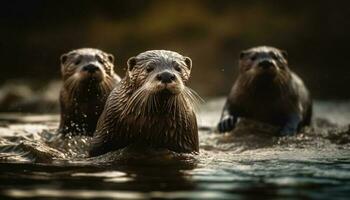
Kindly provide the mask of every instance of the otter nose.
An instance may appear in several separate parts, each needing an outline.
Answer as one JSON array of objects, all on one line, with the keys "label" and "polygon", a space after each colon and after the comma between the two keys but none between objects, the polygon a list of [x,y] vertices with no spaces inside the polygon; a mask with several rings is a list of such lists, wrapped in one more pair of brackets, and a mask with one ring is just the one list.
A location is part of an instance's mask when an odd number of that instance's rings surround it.
[{"label": "otter nose", "polygon": [[273,63],[271,61],[265,60],[259,63],[259,67],[263,68],[264,69],[268,69],[272,67],[273,67]]},{"label": "otter nose", "polygon": [[85,66],[81,69],[84,71],[86,71],[90,73],[93,73],[99,70],[99,69],[96,65],[90,64]]},{"label": "otter nose", "polygon": [[170,83],[175,80],[175,75],[173,73],[167,72],[163,72],[159,74],[158,74],[156,78],[163,83]]}]

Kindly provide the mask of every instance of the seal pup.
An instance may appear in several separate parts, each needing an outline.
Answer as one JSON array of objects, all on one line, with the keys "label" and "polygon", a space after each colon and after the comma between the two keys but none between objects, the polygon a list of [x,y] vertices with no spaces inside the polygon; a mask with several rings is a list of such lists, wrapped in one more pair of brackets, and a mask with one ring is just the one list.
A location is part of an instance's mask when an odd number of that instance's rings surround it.
[{"label": "seal pup", "polygon": [[296,133],[304,126],[310,125],[312,114],[312,101],[308,90],[303,82],[288,66],[287,52],[273,47],[263,46],[259,46],[241,52],[239,60],[239,73],[225,104],[222,115],[217,127],[219,132],[228,132],[234,129],[238,118],[246,118],[273,125],[280,127],[279,132],[280,135],[292,135]]},{"label": "seal pup", "polygon": [[114,72],[114,56],[100,50],[91,48],[80,48],[61,55],[61,72],[63,81],[63,85],[61,89],[59,98],[61,114],[58,132],[64,135],[68,133],[75,135],[81,135],[79,134],[90,136],[94,133],[98,119],[103,110],[107,98],[109,94],[115,86],[120,81],[120,77]]},{"label": "seal pup", "polygon": [[126,75],[112,92],[108,98],[105,108],[99,120],[95,134],[92,140],[89,156],[97,156],[112,151],[132,146],[169,150],[175,152],[184,153],[199,152],[198,131],[196,116],[193,107],[197,97],[196,93],[185,85],[189,79],[192,66],[191,58],[183,56],[176,52],[164,50],[149,50],[129,59],[127,63],[128,66]]}]

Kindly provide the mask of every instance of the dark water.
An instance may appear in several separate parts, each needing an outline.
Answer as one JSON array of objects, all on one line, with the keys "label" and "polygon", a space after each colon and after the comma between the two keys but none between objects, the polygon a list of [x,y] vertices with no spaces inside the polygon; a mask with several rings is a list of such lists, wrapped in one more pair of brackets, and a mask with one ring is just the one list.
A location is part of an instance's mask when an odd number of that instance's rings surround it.
[{"label": "dark water", "polygon": [[[84,159],[89,138],[79,137],[64,139],[57,137],[54,132],[58,122],[58,115],[38,115],[0,114],[0,199],[15,198],[93,199],[97,198],[108,199],[116,198],[123,199],[350,199],[350,132],[349,128],[350,118],[350,102],[316,102],[315,109],[316,118],[314,128],[305,130],[299,136],[280,138],[254,137],[250,135],[243,136],[221,135],[214,134],[205,128],[200,131],[200,139],[201,151],[199,155],[182,155],[166,152],[151,152],[136,153],[124,151],[110,153],[96,158]],[[202,106],[199,115],[199,125],[206,127],[213,126],[218,120],[224,99],[213,99]]]}]

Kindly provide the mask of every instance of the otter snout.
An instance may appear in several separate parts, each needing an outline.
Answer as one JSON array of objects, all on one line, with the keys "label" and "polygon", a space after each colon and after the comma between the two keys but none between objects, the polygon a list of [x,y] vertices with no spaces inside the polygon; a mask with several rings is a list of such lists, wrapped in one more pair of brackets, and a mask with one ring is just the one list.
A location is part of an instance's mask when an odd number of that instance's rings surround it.
[{"label": "otter snout", "polygon": [[103,80],[104,78],[104,73],[103,68],[101,68],[98,64],[92,63],[86,63],[86,64],[81,66],[77,72],[78,72],[81,81],[82,80],[94,80],[99,82]]},{"label": "otter snout", "polygon": [[82,71],[85,71],[89,73],[95,73],[96,71],[100,71],[100,68],[97,66],[93,64],[89,64],[87,65],[82,67]]},{"label": "otter snout", "polygon": [[152,84],[150,84],[150,88],[152,88],[151,90],[155,93],[163,91],[171,92],[169,93],[173,94],[180,94],[184,87],[182,82],[181,79],[178,78],[175,73],[171,72],[173,71],[164,70],[155,75],[153,80],[154,80]]},{"label": "otter snout", "polygon": [[263,69],[269,69],[273,67],[274,67],[274,63],[269,60],[264,60],[258,63],[258,67],[262,68]]},{"label": "otter snout", "polygon": [[165,71],[167,72],[162,72],[157,75],[156,78],[156,79],[162,83],[166,84],[171,83],[174,81],[175,81],[176,77],[175,74]]}]

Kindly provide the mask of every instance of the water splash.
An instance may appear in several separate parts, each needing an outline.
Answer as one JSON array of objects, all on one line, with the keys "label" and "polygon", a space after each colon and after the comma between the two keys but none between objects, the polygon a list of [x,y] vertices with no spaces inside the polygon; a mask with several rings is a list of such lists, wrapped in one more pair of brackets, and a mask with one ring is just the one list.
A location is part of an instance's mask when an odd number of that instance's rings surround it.
[{"label": "water splash", "polygon": [[347,121],[350,117],[350,103],[316,102],[314,127],[303,130],[300,134],[290,137],[267,137],[263,134],[216,134],[213,130],[219,118],[224,98],[210,100],[200,108],[199,123],[202,128],[200,132],[200,155],[177,154],[173,152],[145,150],[138,152],[124,150],[113,152],[94,158],[86,158],[88,145],[91,138],[82,136],[72,136],[62,137],[56,134],[58,123],[58,115],[14,115],[0,114],[0,180],[3,184],[0,196],[22,198],[20,197],[91,198],[111,198],[115,197],[144,199],[151,198],[190,198],[194,199],[213,198],[229,199],[236,198],[323,198],[327,199],[337,197],[345,199],[350,191],[350,128]]}]

